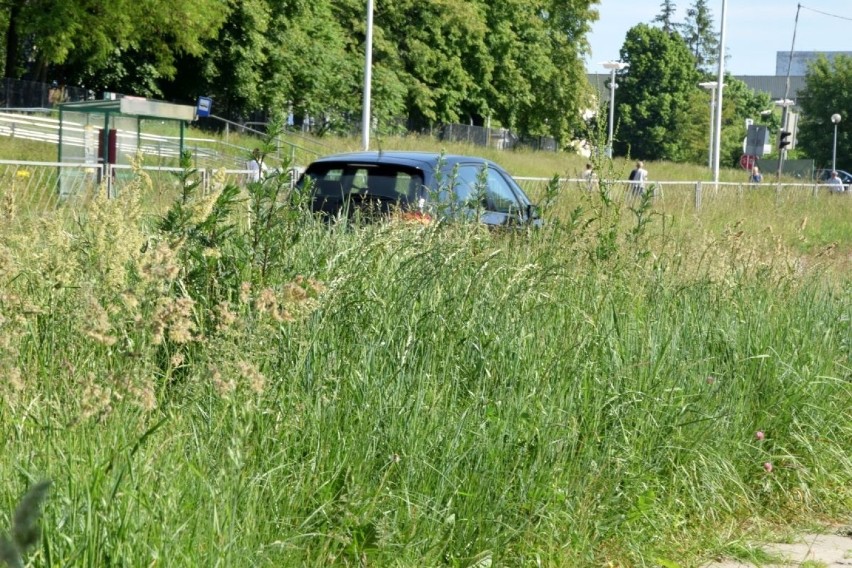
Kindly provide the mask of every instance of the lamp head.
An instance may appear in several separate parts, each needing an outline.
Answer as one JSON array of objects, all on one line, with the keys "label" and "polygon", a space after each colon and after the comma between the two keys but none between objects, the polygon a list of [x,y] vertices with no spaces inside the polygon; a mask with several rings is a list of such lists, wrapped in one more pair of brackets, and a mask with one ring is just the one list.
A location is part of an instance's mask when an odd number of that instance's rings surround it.
[{"label": "lamp head", "polygon": [[835,124],[839,123],[841,120],[841,115],[837,113],[836,113],[831,116],[831,122]]}]

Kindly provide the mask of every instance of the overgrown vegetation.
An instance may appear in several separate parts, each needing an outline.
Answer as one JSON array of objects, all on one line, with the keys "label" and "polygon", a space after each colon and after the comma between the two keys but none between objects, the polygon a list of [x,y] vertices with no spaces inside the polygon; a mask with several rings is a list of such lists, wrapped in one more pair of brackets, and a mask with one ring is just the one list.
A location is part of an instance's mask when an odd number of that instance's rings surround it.
[{"label": "overgrown vegetation", "polygon": [[153,219],[145,213],[146,176],[112,200],[94,198],[73,224],[49,213],[36,223],[10,216],[0,226],[0,427],[6,434],[0,475],[0,527],[19,496],[36,478],[55,480],[45,511],[42,542],[30,554],[34,565],[241,565],[282,566],[689,565],[697,556],[729,547],[720,528],[755,517],[778,521],[846,512],[852,504],[852,374],[852,281],[823,275],[837,259],[826,253],[803,267],[792,249],[764,233],[733,225],[674,239],[672,215],[655,207],[652,193],[625,203],[606,163],[592,191],[570,193],[551,181],[546,227],[528,232],[491,232],[475,224],[425,225],[402,222],[330,228],[306,215],[282,177],[199,193],[190,166],[179,180],[185,191],[168,212]]}]

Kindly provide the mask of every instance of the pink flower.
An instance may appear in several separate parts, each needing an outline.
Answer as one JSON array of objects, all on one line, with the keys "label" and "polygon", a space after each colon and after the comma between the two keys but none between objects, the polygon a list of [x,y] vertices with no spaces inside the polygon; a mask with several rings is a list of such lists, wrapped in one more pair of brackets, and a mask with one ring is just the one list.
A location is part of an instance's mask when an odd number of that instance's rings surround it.
[{"label": "pink flower", "polygon": [[772,463],[770,462],[765,462],[763,465],[764,468],[767,473],[771,473],[773,469]]},{"label": "pink flower", "polygon": [[756,439],[759,441],[760,441],[764,440],[765,436],[764,432],[762,431],[757,431],[755,435]]}]

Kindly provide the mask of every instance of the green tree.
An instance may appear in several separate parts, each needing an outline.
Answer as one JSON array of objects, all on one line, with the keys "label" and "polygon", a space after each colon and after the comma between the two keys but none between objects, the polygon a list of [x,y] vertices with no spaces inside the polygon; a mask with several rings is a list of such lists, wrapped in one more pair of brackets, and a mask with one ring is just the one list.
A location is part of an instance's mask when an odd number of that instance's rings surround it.
[{"label": "green tree", "polygon": [[692,158],[688,146],[684,141],[685,134],[684,126],[690,123],[696,107],[696,91],[700,76],[695,66],[695,60],[681,37],[643,23],[629,29],[620,53],[621,59],[631,65],[620,77],[617,98],[619,130],[614,143],[614,151],[622,155],[628,153],[647,159],[665,159],[675,161],[683,161]]},{"label": "green tree", "polygon": [[743,150],[743,141],[747,134],[746,119],[751,119],[757,124],[762,123],[761,113],[772,108],[771,100],[768,93],[755,91],[749,88],[747,84],[728,74],[723,81],[725,85],[722,106],[722,134],[720,148],[720,160],[722,167],[736,167]]},{"label": "green tree", "polygon": [[491,58],[498,63],[494,68],[492,80],[489,84],[489,106],[502,124],[528,134],[553,136],[561,141],[566,141],[580,124],[580,113],[586,104],[588,87],[582,61],[588,50],[586,35],[597,14],[591,7],[597,2],[589,0],[567,0],[535,1],[510,0],[488,4],[488,34],[486,39]]},{"label": "green tree", "polygon": [[363,78],[364,46],[366,31],[363,8],[359,16],[353,2],[336,2],[329,0],[279,0],[273,9],[274,17],[270,27],[268,85],[265,98],[267,108],[290,106],[295,116],[327,119],[336,118],[348,113],[356,113],[360,109]]},{"label": "green tree", "polygon": [[[214,36],[229,11],[225,0],[62,0],[8,0],[0,5],[0,10],[4,10],[7,24],[5,31],[6,49],[5,76],[15,78],[26,77],[43,81],[58,75],[69,83],[83,83],[77,79],[96,77],[101,70],[116,77],[128,77],[127,69],[142,63],[148,66],[155,77],[174,77],[176,56],[183,53],[199,54],[203,51],[205,38]],[[131,55],[123,73],[115,63],[115,58],[122,58],[126,53]]]},{"label": "green tree", "polygon": [[836,56],[831,63],[825,57],[821,57],[809,66],[805,79],[805,87],[800,93],[798,102],[801,107],[801,118],[798,124],[797,142],[799,147],[819,165],[830,167],[834,146],[834,125],[831,121],[831,116],[836,113],[842,115],[837,130],[837,154],[840,168],[852,166],[844,161],[852,155],[852,56]]},{"label": "green tree", "polygon": [[706,71],[711,69],[718,61],[719,44],[718,37],[714,29],[712,14],[706,0],[695,0],[694,4],[686,12],[686,20],[680,27],[681,33],[694,57],[699,68]]},{"label": "green tree", "polygon": [[658,23],[662,24],[662,29],[667,32],[671,33],[677,29],[678,25],[673,19],[676,12],[676,6],[673,0],[663,0],[660,7],[661,11],[654,19],[652,23]]},{"label": "green tree", "polygon": [[444,0],[425,2],[414,0],[397,0],[388,4],[377,16],[379,28],[376,37],[377,67],[395,75],[406,83],[407,118],[415,125],[424,126],[447,122],[481,122],[488,113],[487,88],[494,65],[486,47],[485,38],[488,32],[485,12],[481,3]]},{"label": "green tree", "polygon": [[[722,133],[720,147],[720,163],[722,167],[735,167],[743,151],[742,145],[747,132],[745,119],[751,119],[758,124],[764,120],[761,113],[771,107],[769,94],[752,90],[743,82],[727,74],[724,81],[724,94],[722,98]],[[684,140],[688,147],[688,160],[697,163],[707,163],[709,148],[710,116],[709,110],[711,93],[695,85],[696,97],[691,98],[694,106],[691,112],[691,118],[688,126],[681,129],[684,134]],[[702,81],[713,81],[715,78],[705,74]],[[700,136],[696,136],[695,132],[700,132]]]},{"label": "green tree", "polygon": [[[366,29],[364,0],[11,0],[0,0],[0,33],[5,32],[6,76],[58,81],[94,89],[188,101],[202,94],[212,96],[217,114],[239,119],[256,110],[286,111],[330,124],[358,121],[361,107]],[[403,122],[422,127],[457,121],[513,127],[522,134],[550,135],[566,141],[578,126],[588,92],[583,60],[589,49],[586,38],[599,0],[431,0],[385,0],[376,3],[373,36],[373,116],[380,130]]]}]

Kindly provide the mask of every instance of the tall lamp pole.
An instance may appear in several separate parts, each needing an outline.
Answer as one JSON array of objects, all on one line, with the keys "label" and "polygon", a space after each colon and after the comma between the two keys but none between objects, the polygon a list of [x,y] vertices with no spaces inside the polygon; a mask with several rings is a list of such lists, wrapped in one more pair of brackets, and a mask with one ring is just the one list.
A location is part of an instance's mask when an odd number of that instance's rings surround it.
[{"label": "tall lamp pole", "polygon": [[714,156],[713,163],[713,172],[714,182],[719,182],[719,172],[721,148],[722,112],[724,68],[725,62],[726,20],[727,0],[723,0],[722,3],[718,59],[718,68],[717,85],[718,95],[717,104],[719,111],[715,113],[715,133],[713,149]]},{"label": "tall lamp pole", "polygon": [[831,120],[834,125],[834,138],[833,142],[832,165],[832,171],[836,171],[836,164],[837,142],[837,132],[838,124],[841,120],[841,114],[836,113],[831,116]]},{"label": "tall lamp pole", "polygon": [[614,123],[615,101],[615,89],[617,88],[616,77],[616,71],[629,67],[629,63],[625,63],[620,61],[607,61],[600,64],[606,69],[611,70],[610,93],[610,105],[608,127],[608,140],[606,150],[606,156],[611,158],[613,153],[613,137]]},{"label": "tall lamp pole", "polygon": [[710,110],[710,137],[708,159],[708,168],[712,170],[713,166],[714,146],[714,138],[715,127],[714,123],[716,104],[716,90],[718,86],[718,82],[701,82],[699,86],[710,91],[711,95]]},{"label": "tall lamp pole", "polygon": [[362,118],[362,147],[364,151],[369,151],[371,122],[371,87],[372,65],[372,46],[373,24],[373,0],[367,0],[366,28],[364,82],[363,91]]}]

